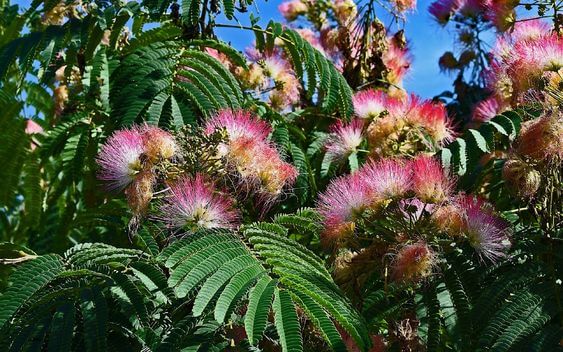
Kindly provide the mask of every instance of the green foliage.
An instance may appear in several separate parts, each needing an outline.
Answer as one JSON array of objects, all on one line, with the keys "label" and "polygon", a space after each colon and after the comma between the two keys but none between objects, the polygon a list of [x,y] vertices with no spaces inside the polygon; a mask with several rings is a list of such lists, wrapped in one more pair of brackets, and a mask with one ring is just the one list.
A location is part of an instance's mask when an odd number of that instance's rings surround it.
[{"label": "green foliage", "polygon": [[193,314],[198,316],[209,310],[219,323],[223,322],[244,297],[248,296],[248,309],[245,321],[245,328],[250,341],[256,343],[266,327],[268,311],[274,293],[273,308],[276,328],[283,348],[288,351],[302,350],[301,340],[293,305],[299,305],[323,333],[331,345],[337,346],[335,328],[327,314],[348,330],[360,346],[369,346],[365,328],[361,329],[362,320],[342,295],[319,259],[309,250],[286,237],[284,228],[274,224],[260,223],[243,229],[243,234],[250,244],[252,249],[236,234],[224,232],[197,234],[176,242],[159,255],[159,261],[172,270],[168,282],[179,298],[195,296]]},{"label": "green foliage", "polygon": [[444,167],[451,168],[456,173],[461,176],[467,175],[474,178],[481,168],[479,164],[483,156],[496,150],[501,149],[507,149],[510,142],[514,140],[519,133],[523,117],[527,112],[517,110],[515,111],[507,111],[480,125],[478,129],[468,129],[463,136],[459,137],[440,151],[441,159]]},{"label": "green foliage", "polygon": [[[441,162],[459,176],[460,189],[478,191],[496,205],[517,230],[506,259],[489,266],[477,259],[473,249],[447,243],[441,250],[430,278],[409,284],[394,282],[389,273],[393,259],[377,251],[359,273],[352,272],[354,287],[340,285],[338,259],[369,254],[363,234],[354,233],[350,252],[328,252],[319,246],[324,227],[322,216],[312,207],[331,178],[357,170],[369,155],[362,145],[339,166],[322,152],[335,119],[350,119],[353,113],[351,85],[330,60],[294,30],[272,21],[262,29],[254,16],[248,29],[254,32],[258,51],[264,55],[284,55],[301,85],[299,106],[280,112],[259,99],[268,91],[246,91],[247,56],[216,36],[215,27],[240,28],[216,23],[219,11],[231,20],[250,3],[227,0],[221,2],[148,0],[139,2],[90,2],[87,12],[66,13],[58,25],[48,21],[52,9],[70,2],[33,1],[25,12],[6,1],[0,3],[0,111],[0,237],[0,275],[0,350],[5,351],[114,351],[129,350],[164,351],[276,350],[291,351],[369,349],[377,335],[383,335],[392,351],[406,341],[404,322],[416,332],[408,343],[429,351],[553,351],[561,349],[561,239],[559,205],[517,202],[503,189],[502,160],[494,160],[494,153],[509,151],[519,134],[522,122],[538,116],[530,109],[507,111],[474,128],[470,128],[440,151]],[[98,178],[97,155],[110,134],[123,127],[144,122],[171,131],[182,129],[188,136],[221,109],[246,109],[272,125],[271,143],[299,172],[294,186],[263,212],[242,189],[235,203],[241,210],[242,226],[235,230],[174,230],[150,223],[168,189],[152,189],[153,203],[133,215],[123,195],[105,192]],[[157,184],[169,187],[181,174],[182,155],[175,155],[171,163],[152,170]],[[374,235],[400,237],[415,230],[403,222],[392,235],[378,229]],[[414,234],[429,243],[435,236],[424,231]],[[324,12],[330,5],[320,1],[313,11]],[[556,201],[560,192],[545,188]],[[366,23],[373,21],[370,4]],[[538,214],[548,208],[551,218]]]},{"label": "green foliage", "polygon": [[353,113],[352,96],[352,90],[342,75],[336,69],[332,63],[320,52],[293,30],[288,28],[283,28],[280,23],[270,22],[264,30],[255,25],[254,30],[256,38],[257,49],[267,54],[273,51],[275,39],[280,39],[283,43],[281,47],[291,60],[292,65],[305,90],[307,100],[315,96],[319,104],[326,113],[337,109],[342,116],[349,117]]},{"label": "green foliage", "polygon": [[[285,230],[277,225],[264,223],[251,226],[244,230],[245,240],[235,233],[224,231],[204,231],[176,241],[155,257],[134,249],[118,248],[104,244],[80,244],[67,251],[62,258],[55,255],[32,257],[10,278],[12,284],[1,298],[3,333],[10,334],[19,329],[23,330],[13,342],[6,341],[8,348],[23,348],[34,341],[36,334],[47,336],[52,346],[68,347],[77,343],[83,344],[87,350],[106,349],[110,335],[143,328],[157,321],[168,304],[172,306],[188,297],[193,297],[193,315],[203,317],[209,312],[219,324],[225,324],[236,309],[247,302],[247,312],[244,325],[251,343],[258,344],[269,322],[270,306],[274,315],[274,323],[284,351],[302,350],[302,340],[295,306],[300,306],[333,348],[341,351],[343,346],[332,319],[345,328],[356,340],[359,346],[369,346],[369,341],[362,320],[336,287],[321,261],[310,251],[284,236]],[[193,324],[195,319],[186,317],[161,337],[163,342],[157,343],[159,350],[178,344],[176,334],[186,329],[186,324]],[[114,320],[127,312],[133,313],[134,321]],[[168,278],[162,267],[158,263],[170,270]],[[37,314],[28,322],[29,314]],[[80,333],[80,323],[85,328]],[[36,323],[44,320],[45,325]]]},{"label": "green foliage", "polygon": [[242,102],[242,94],[239,84],[229,71],[224,68],[222,64],[208,54],[187,48],[183,48],[172,41],[152,44],[138,49],[126,56],[116,70],[112,78],[112,97],[113,115],[123,125],[129,125],[135,122],[145,121],[150,124],[178,128],[186,124],[195,124],[195,111],[206,117],[220,109],[226,108],[239,109]]}]

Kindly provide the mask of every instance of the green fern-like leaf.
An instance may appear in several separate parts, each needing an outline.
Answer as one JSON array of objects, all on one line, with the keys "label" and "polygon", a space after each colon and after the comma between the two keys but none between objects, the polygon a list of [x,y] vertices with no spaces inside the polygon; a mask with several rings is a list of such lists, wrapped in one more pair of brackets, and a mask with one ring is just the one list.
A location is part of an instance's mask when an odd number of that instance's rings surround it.
[{"label": "green fern-like leaf", "polygon": [[4,293],[0,298],[0,327],[5,325],[8,320],[29,298],[52,280],[62,271],[63,267],[62,262],[60,257],[55,255],[47,255],[38,257],[25,263],[14,273],[10,279],[12,284]]},{"label": "green fern-like leaf", "polygon": [[[250,343],[256,344],[263,332],[267,324],[269,305],[276,289],[285,294],[292,306],[303,304],[302,308],[307,312],[329,344],[337,349],[341,347],[336,329],[330,319],[334,319],[349,332],[362,348],[367,347],[370,342],[361,318],[350,305],[333,282],[330,274],[316,255],[294,241],[286,237],[287,231],[284,227],[271,223],[260,223],[243,228],[243,233],[249,244],[237,235],[224,231],[195,234],[191,237],[177,241],[159,255],[159,261],[171,270],[168,285],[174,288],[177,296],[181,298],[195,296],[192,313],[196,316],[202,316],[205,312],[212,311],[216,321],[223,323],[237,304],[248,293],[249,300],[245,324]],[[288,306],[280,301],[274,315],[278,314],[278,319],[275,325],[279,335],[288,341],[281,343],[291,350],[301,338],[299,334],[295,336],[285,335],[287,328],[294,329],[291,323],[288,327],[283,321]],[[304,209],[303,216],[308,213]]]},{"label": "green fern-like leaf", "polygon": [[442,162],[445,167],[451,167],[458,175],[463,176],[470,170],[474,170],[481,157],[485,154],[503,145],[507,147],[508,143],[516,138],[519,132],[522,119],[523,112],[519,111],[507,111],[482,124],[478,129],[468,129],[464,135],[458,138],[440,151]]},{"label": "green fern-like leaf", "polygon": [[274,292],[274,299],[273,303],[274,319],[276,327],[280,340],[283,352],[296,351],[303,351],[303,344],[300,332],[300,327],[294,304],[288,291],[282,290],[276,288]]},{"label": "green fern-like leaf", "polygon": [[189,123],[193,117],[186,114],[179,104],[186,104],[199,112],[204,116],[208,116],[217,110],[227,108],[236,109],[241,107],[242,93],[239,84],[229,71],[215,59],[206,53],[181,47],[176,42],[160,42],[141,47],[125,57],[112,76],[112,111],[122,124],[127,125],[143,120],[151,124],[180,127],[182,123]]},{"label": "green fern-like leaf", "polygon": [[268,276],[262,277],[251,291],[249,295],[249,301],[247,311],[245,318],[245,327],[249,341],[253,344],[257,343],[265,330],[271,303],[275,287],[277,283]]},{"label": "green fern-like leaf", "polygon": [[331,62],[321,53],[292,29],[284,28],[278,23],[274,22],[270,22],[264,31],[257,27],[254,31],[256,35],[257,48],[262,51],[267,51],[272,49],[275,38],[280,38],[283,42],[282,48],[290,59],[293,68],[297,76],[301,81],[306,94],[309,99],[316,95],[320,106],[328,113],[332,113],[336,108],[342,116],[349,117],[353,113],[352,96],[352,91],[343,76],[339,73]]},{"label": "green fern-like leaf", "polygon": [[80,309],[82,316],[85,341],[85,346],[87,351],[99,351],[107,349],[107,331],[108,311],[107,304],[101,292],[96,288],[92,289],[84,289],[81,293]]},{"label": "green fern-like leaf", "polygon": [[73,304],[68,303],[58,307],[57,311],[53,316],[53,320],[51,323],[51,329],[49,336],[48,351],[58,352],[59,351],[71,351],[71,344],[74,331],[75,309]]}]

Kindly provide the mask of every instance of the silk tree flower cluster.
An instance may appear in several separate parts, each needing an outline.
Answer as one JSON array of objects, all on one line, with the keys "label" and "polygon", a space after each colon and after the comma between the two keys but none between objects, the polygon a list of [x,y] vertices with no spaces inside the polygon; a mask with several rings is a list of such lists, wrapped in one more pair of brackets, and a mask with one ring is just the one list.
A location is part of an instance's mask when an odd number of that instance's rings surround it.
[{"label": "silk tree flower cluster", "polygon": [[[175,136],[159,128],[145,125],[120,130],[111,135],[101,149],[97,159],[100,168],[99,177],[110,191],[124,191],[133,214],[137,217],[144,215],[154,209],[149,207],[151,201],[158,193],[158,210],[152,216],[160,221],[170,230],[205,228],[232,228],[237,226],[241,217],[235,206],[238,196],[241,201],[250,195],[254,196],[264,212],[295,181],[298,172],[292,165],[284,161],[280,154],[268,138],[271,127],[248,112],[225,110],[219,112],[206,123],[203,129],[190,131],[194,136],[201,133],[201,144],[191,143],[186,147],[185,142],[177,138],[188,138],[180,133]],[[210,138],[218,134],[222,138]],[[198,160],[192,160],[195,155]]]},{"label": "silk tree flower cluster", "polygon": [[492,95],[487,99],[476,106],[474,114],[474,121],[487,121],[498,113],[522,103],[533,102],[540,102],[546,105],[556,105],[557,103],[549,93],[551,91],[559,92],[563,77],[563,37],[552,31],[547,23],[537,20],[516,23],[513,31],[506,33],[499,38],[491,54],[493,60],[490,68],[485,74],[486,84]]},{"label": "silk tree flower cluster", "polygon": [[407,282],[416,282],[432,273],[443,243],[461,242],[468,243],[484,262],[494,262],[503,257],[510,244],[509,240],[510,230],[506,222],[496,215],[491,205],[480,199],[472,196],[454,192],[455,180],[444,172],[439,162],[428,156],[420,155],[413,159],[388,158],[377,161],[369,161],[353,174],[334,179],[320,196],[317,207],[324,220],[324,230],[320,239],[326,249],[342,253],[355,252],[354,256],[377,258],[375,262],[390,258],[391,279]]},{"label": "silk tree flower cluster", "polygon": [[135,214],[143,213],[153,195],[153,187],[156,180],[155,167],[173,157],[177,151],[176,144],[172,135],[156,127],[145,125],[117,131],[109,137],[107,141],[101,148],[97,161],[100,167],[99,178],[104,181],[108,189],[112,191],[124,191],[127,196],[129,205]]},{"label": "silk tree flower cluster", "polygon": [[[246,52],[248,59],[248,69],[232,64],[226,56],[212,49],[207,49],[209,53],[223,63],[230,69],[233,74],[239,78],[243,86],[247,90],[252,91],[259,97],[269,102],[270,106],[279,111],[286,110],[300,103],[301,92],[300,83],[289,61],[280,48],[276,47],[270,51],[262,53],[253,47],[247,47]],[[281,45],[284,43],[278,40],[277,44]]]},{"label": "silk tree flower cluster", "polygon": [[330,133],[325,144],[326,154],[326,158],[332,163],[340,164],[346,161],[350,155],[359,151],[361,146],[365,139],[363,130],[364,126],[364,120],[356,118],[349,123],[345,123],[340,120],[330,127]]},{"label": "silk tree flower cluster", "polygon": [[[332,2],[316,2],[293,0],[282,3],[279,7],[281,13],[290,24],[313,46],[321,52],[334,63],[337,68],[351,81],[353,86],[365,82],[374,81],[383,82],[391,94],[404,95],[404,91],[401,87],[403,79],[410,69],[412,58],[401,31],[393,35],[388,35],[384,25],[378,21],[366,27],[362,24],[356,4],[349,0],[339,0]],[[416,1],[410,0],[396,0],[388,2],[392,5],[384,8],[391,11],[394,17],[403,17],[405,12],[416,7]],[[361,38],[373,38],[372,44],[366,45]],[[306,21],[310,22],[303,26]]]},{"label": "silk tree flower cluster", "polygon": [[381,91],[371,90],[357,92],[353,99],[355,115],[364,121],[365,129],[365,134],[372,157],[377,158],[400,155],[409,155],[413,156],[421,152],[435,152],[441,146],[454,138],[453,127],[443,104],[430,101],[424,101],[413,95],[403,98],[392,97]]},{"label": "silk tree flower cluster", "polygon": [[[335,14],[337,19],[344,23],[358,12],[357,10],[355,2],[348,0],[337,0],[333,2],[321,3],[319,1],[297,0],[284,1],[284,2],[278,6],[278,10],[287,21],[294,21],[300,16],[306,15],[310,11],[315,11],[314,7],[320,5],[328,6]],[[391,0],[387,2],[395,9],[396,13],[403,13],[407,11],[416,9],[417,0]]]},{"label": "silk tree flower cluster", "polygon": [[[503,178],[505,183],[512,192],[521,198],[528,199],[534,197],[542,185],[542,174],[549,174],[548,170],[560,170],[563,162],[563,116],[559,110],[554,112],[548,113],[541,117],[524,123],[520,134],[513,147],[508,159],[505,163],[503,169]],[[555,180],[558,184],[561,181]]]},{"label": "silk tree flower cluster", "polygon": [[239,68],[237,71],[243,82],[247,84],[248,88],[254,89],[258,93],[266,96],[271,106],[279,110],[284,110],[296,105],[300,102],[300,83],[288,60],[279,48],[275,48],[270,52],[260,53],[252,47],[247,49],[247,54],[250,60],[249,71],[244,71]]},{"label": "silk tree flower cluster", "polygon": [[[269,102],[270,106],[279,111],[287,110],[297,105],[301,102],[301,85],[289,61],[280,48],[276,46],[273,50],[263,53],[259,52],[255,47],[249,47],[246,49],[248,69],[233,64],[227,56],[214,49],[207,49],[207,53],[214,57],[228,68],[240,81],[244,89],[253,92],[256,96]],[[281,45],[283,42],[277,40],[276,44]]]},{"label": "silk tree flower cluster", "polygon": [[268,139],[271,128],[266,122],[260,120],[249,112],[225,110],[220,112],[206,123],[203,131],[208,135],[223,128],[227,134],[227,141],[218,147],[219,155],[225,160],[227,168],[238,181],[238,191],[254,194],[257,198],[260,204],[266,207],[282,194],[283,190],[294,183],[298,175],[297,169],[290,164],[283,161],[278,151]]},{"label": "silk tree flower cluster", "polygon": [[213,183],[205,180],[204,175],[196,174],[195,177],[185,177],[172,183],[170,187],[171,196],[166,198],[160,208],[161,220],[170,227],[177,230],[187,228],[193,230],[200,228],[233,228],[239,223],[240,215],[239,211],[234,208],[232,199],[227,196],[216,191]]}]

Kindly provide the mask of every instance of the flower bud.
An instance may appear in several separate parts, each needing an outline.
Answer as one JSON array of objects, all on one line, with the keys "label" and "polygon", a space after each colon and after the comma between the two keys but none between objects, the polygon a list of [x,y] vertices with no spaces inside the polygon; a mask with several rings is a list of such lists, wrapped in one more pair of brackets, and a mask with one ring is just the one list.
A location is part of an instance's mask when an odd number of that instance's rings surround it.
[{"label": "flower bud", "polygon": [[411,245],[407,245],[401,248],[398,253],[393,264],[393,279],[399,281],[416,281],[430,275],[435,261],[435,255],[431,248],[425,242],[420,242]]},{"label": "flower bud", "polygon": [[506,185],[513,193],[522,198],[528,198],[534,195],[540,187],[541,181],[541,176],[539,172],[522,160],[513,159],[506,162],[503,168],[502,175]]}]

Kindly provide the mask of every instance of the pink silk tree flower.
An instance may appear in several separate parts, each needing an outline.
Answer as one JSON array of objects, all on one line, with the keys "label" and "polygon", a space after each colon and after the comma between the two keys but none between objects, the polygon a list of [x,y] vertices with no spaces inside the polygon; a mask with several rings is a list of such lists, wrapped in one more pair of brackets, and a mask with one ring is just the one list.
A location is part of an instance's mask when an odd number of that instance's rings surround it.
[{"label": "pink silk tree flower", "polygon": [[353,220],[355,216],[364,211],[371,203],[370,191],[363,179],[357,174],[340,177],[332,180],[326,190],[319,197],[318,208],[321,214],[325,218],[335,218],[343,220]]},{"label": "pink silk tree flower", "polygon": [[205,127],[205,133],[211,133],[218,129],[224,128],[228,136],[228,141],[220,150],[221,155],[225,158],[229,168],[239,176],[237,185],[241,193],[253,193],[258,196],[260,205],[266,207],[281,195],[283,190],[294,183],[298,175],[297,169],[292,165],[283,161],[278,151],[267,139],[271,129],[268,123],[259,119],[249,112],[240,111],[222,110],[215,117],[208,121]]},{"label": "pink silk tree flower", "polygon": [[168,159],[172,157],[178,149],[174,138],[171,134],[155,126],[144,125],[141,129],[146,156],[153,162],[155,162],[162,158],[163,159]]},{"label": "pink silk tree flower", "polygon": [[505,31],[509,29],[515,22],[515,8],[519,3],[519,1],[513,0],[486,0],[486,8],[485,17],[494,24],[496,28],[500,31]]},{"label": "pink silk tree flower", "polygon": [[455,134],[454,134],[451,122],[448,117],[447,112],[444,105],[440,103],[436,103],[429,100],[421,101],[419,97],[411,96],[410,101],[410,105],[406,117],[409,122],[416,126],[422,127],[435,143],[440,145],[453,140]]},{"label": "pink silk tree flower", "polygon": [[266,139],[271,131],[271,127],[268,123],[257,118],[250,112],[242,110],[222,110],[205,123],[204,130],[206,134],[212,134],[215,130],[224,128],[228,135],[229,140],[234,140],[238,138],[244,137],[257,140],[262,140]]},{"label": "pink silk tree flower", "polygon": [[383,54],[382,58],[383,62],[389,71],[387,75],[387,81],[395,85],[400,85],[404,77],[410,69],[412,60],[411,55],[407,47],[401,47],[397,45],[393,37],[387,38],[388,44],[388,49]]},{"label": "pink silk tree flower", "polygon": [[134,181],[135,177],[142,169],[141,155],[145,152],[142,133],[138,128],[132,128],[130,129],[125,129],[114,132],[102,146],[97,158],[97,162],[101,169],[98,175],[99,179],[107,182],[107,186],[109,190],[121,191]]},{"label": "pink silk tree flower", "polygon": [[426,203],[440,203],[446,201],[450,196],[454,187],[454,181],[448,177],[439,162],[435,159],[429,156],[422,155],[415,158],[411,163],[413,172],[412,179],[412,187],[417,197],[422,201]]},{"label": "pink silk tree flower", "polygon": [[397,281],[410,282],[415,282],[430,275],[431,275],[433,267],[435,266],[436,256],[433,250],[425,243],[421,241],[417,243],[406,245],[400,248],[392,264],[392,278]]},{"label": "pink silk tree flower", "polygon": [[531,159],[537,162],[556,161],[560,164],[563,160],[563,114],[559,112],[553,112],[552,114],[533,120],[525,122],[522,127],[520,135],[517,140],[516,151],[521,155]]},{"label": "pink silk tree flower", "polygon": [[264,143],[262,146],[258,147],[254,154],[251,168],[253,177],[259,182],[255,185],[259,203],[267,209],[283,192],[286,189],[294,183],[299,173],[297,169],[292,165],[282,160],[278,151],[272,145]]},{"label": "pink silk tree flower", "polygon": [[207,228],[205,229],[218,228],[234,228],[238,226],[240,215],[238,211],[233,208],[233,203],[231,199],[215,190],[212,184],[207,184],[202,175],[198,174],[194,177],[185,177],[177,181],[170,187],[171,195],[166,198],[160,209],[161,215],[160,219],[169,227],[175,229],[180,229],[185,228],[190,229]]},{"label": "pink silk tree flower", "polygon": [[326,150],[326,154],[332,161],[341,162],[347,159],[349,155],[356,151],[364,139],[363,132],[363,120],[359,119],[354,119],[351,123],[345,124],[340,120],[331,127],[331,133],[328,138],[325,146]]},{"label": "pink silk tree flower", "polygon": [[319,197],[317,207],[321,215],[324,219],[324,224],[325,230],[321,236],[321,239],[325,247],[331,248],[335,247],[354,232],[354,220],[366,209],[370,206],[372,201],[369,189],[361,177],[356,174],[333,179],[325,191]]},{"label": "pink silk tree flower", "polygon": [[563,39],[554,33],[554,35],[542,37],[535,40],[527,40],[518,42],[514,45],[513,54],[516,59],[512,64],[509,70],[513,83],[516,84],[520,91],[524,91],[528,88],[536,88],[543,73],[547,71],[551,71],[556,72],[563,67]]},{"label": "pink silk tree flower", "polygon": [[469,243],[475,250],[479,257],[483,261],[488,260],[493,263],[506,256],[505,252],[510,247],[509,236],[510,232],[508,224],[500,218],[488,212],[474,207],[465,210],[466,222],[465,234],[469,241]]},{"label": "pink silk tree flower", "polygon": [[305,14],[308,10],[308,6],[300,0],[291,0],[283,2],[278,6],[278,10],[284,18],[288,21],[292,21],[301,15]]},{"label": "pink silk tree flower", "polygon": [[415,0],[391,0],[391,2],[394,6],[397,11],[401,13],[410,10],[416,9],[417,1]]},{"label": "pink silk tree flower", "polygon": [[472,115],[472,120],[476,122],[486,122],[490,120],[503,111],[505,107],[503,103],[498,101],[500,100],[494,96],[486,99],[478,103],[474,108]]},{"label": "pink silk tree flower", "polygon": [[354,110],[356,116],[362,119],[371,119],[379,117],[383,112],[387,110],[388,98],[386,94],[382,91],[370,89],[358,92],[354,95],[353,100]]},{"label": "pink silk tree flower", "polygon": [[[552,30],[550,24],[543,20],[538,19],[515,23],[512,30],[503,34],[498,40],[494,50],[495,54],[502,52],[502,48],[507,46],[502,44],[513,45],[518,42],[540,39],[545,36],[552,36]],[[507,56],[511,54],[506,51]]]},{"label": "pink silk tree flower", "polygon": [[409,163],[401,159],[383,159],[376,162],[371,161],[366,164],[357,172],[367,186],[373,199],[380,201],[395,199],[402,197],[412,189],[412,172]]}]

